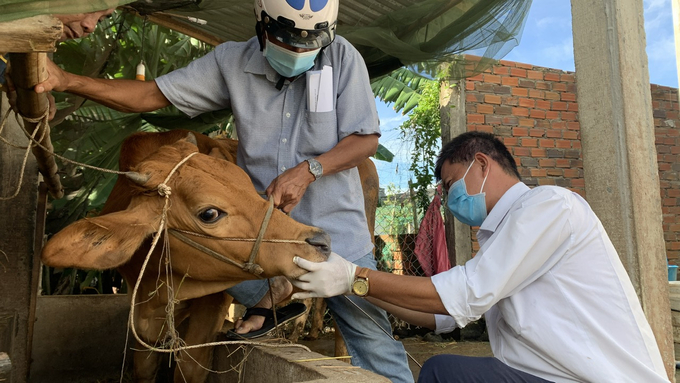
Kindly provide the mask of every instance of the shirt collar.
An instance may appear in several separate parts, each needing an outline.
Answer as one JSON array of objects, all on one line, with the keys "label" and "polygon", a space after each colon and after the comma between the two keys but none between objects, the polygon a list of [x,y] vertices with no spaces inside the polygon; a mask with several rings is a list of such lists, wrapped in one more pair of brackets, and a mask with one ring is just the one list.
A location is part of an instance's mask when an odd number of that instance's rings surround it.
[{"label": "shirt collar", "polygon": [[274,83],[278,82],[280,76],[269,64],[264,56],[262,51],[259,50],[259,43],[256,36],[249,41],[250,44],[254,45],[254,49],[252,49],[252,54],[249,60],[244,69],[244,72],[259,75],[264,75],[267,79],[269,81]]},{"label": "shirt collar", "polygon": [[526,192],[530,190],[530,188],[522,182],[518,182],[507,190],[495,205],[480,227],[479,231],[495,232],[498,227],[514,203]]}]

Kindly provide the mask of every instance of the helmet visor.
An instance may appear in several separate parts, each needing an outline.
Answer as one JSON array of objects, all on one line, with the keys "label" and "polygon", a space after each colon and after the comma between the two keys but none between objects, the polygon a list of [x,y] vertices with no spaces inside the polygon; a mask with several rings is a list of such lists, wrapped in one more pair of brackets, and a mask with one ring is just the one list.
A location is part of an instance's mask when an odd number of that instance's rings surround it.
[{"label": "helmet visor", "polygon": [[335,34],[335,24],[326,28],[310,30],[300,29],[284,24],[271,18],[267,18],[267,22],[263,23],[268,34],[283,43],[297,48],[308,49],[316,49],[324,47],[328,45],[334,40]]}]

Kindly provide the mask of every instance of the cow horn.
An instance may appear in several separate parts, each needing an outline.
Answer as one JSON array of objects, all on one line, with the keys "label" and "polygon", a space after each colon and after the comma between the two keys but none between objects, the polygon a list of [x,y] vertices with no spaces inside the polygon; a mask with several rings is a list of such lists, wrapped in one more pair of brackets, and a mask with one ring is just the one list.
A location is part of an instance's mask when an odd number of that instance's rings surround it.
[{"label": "cow horn", "polygon": [[150,179],[150,175],[137,172],[136,172],[129,171],[125,173],[125,175],[129,180],[137,184],[142,186],[146,184],[146,182]]},{"label": "cow horn", "polygon": [[197,140],[195,134],[191,132],[189,132],[185,138],[187,142],[191,143],[196,146],[198,146]]}]

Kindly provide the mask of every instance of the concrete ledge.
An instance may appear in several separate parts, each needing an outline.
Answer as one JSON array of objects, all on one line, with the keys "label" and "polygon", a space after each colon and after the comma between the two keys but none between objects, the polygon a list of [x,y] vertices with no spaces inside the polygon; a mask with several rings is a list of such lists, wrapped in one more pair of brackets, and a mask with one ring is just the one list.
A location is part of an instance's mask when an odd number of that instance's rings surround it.
[{"label": "concrete ledge", "polygon": [[[390,383],[389,379],[339,360],[323,360],[307,362],[297,362],[298,360],[324,358],[325,356],[314,352],[310,352],[298,347],[279,347],[275,348],[244,346],[240,348],[231,345],[227,347],[217,347],[214,352],[213,371],[230,371],[222,374],[211,373],[207,379],[207,383],[248,382],[286,383],[297,382],[330,383],[378,383],[383,382]],[[241,376],[239,381],[239,371]]]}]

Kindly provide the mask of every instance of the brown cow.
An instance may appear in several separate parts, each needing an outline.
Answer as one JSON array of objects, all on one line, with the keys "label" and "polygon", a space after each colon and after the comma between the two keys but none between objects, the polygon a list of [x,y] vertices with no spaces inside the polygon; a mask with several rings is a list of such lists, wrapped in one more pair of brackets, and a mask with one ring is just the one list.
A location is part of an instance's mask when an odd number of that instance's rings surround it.
[{"label": "brown cow", "polygon": [[[255,190],[245,172],[234,164],[235,141],[213,139],[200,135],[195,136],[195,144],[179,138],[187,135],[187,131],[172,131],[158,134],[138,133],[128,138],[123,144],[119,166],[122,171],[134,170],[147,178],[139,185],[120,175],[100,217],[81,219],[65,228],[49,240],[42,252],[43,262],[49,266],[94,269],[118,268],[129,286],[134,286],[151,243],[151,238],[158,229],[165,199],[156,190],[176,164],[193,152],[200,152],[178,168],[167,184],[171,189],[167,227],[199,234],[183,234],[192,240],[240,263],[248,261],[253,242],[226,241],[218,238],[256,238],[269,205]],[[142,279],[136,301],[134,321],[136,331],[145,342],[158,347],[167,341],[166,306],[168,302],[167,284],[174,287],[172,293],[176,302],[174,316],[176,325],[189,318],[183,339],[189,345],[210,342],[222,325],[231,299],[223,291],[239,282],[256,277],[238,267],[210,256],[171,235],[160,240],[151,257]],[[295,255],[314,261],[324,261],[330,250],[330,238],[321,230],[298,223],[279,211],[274,209],[265,239],[296,240],[297,244],[262,242],[255,261],[263,268],[262,278],[280,275],[295,278],[304,272],[291,261]],[[199,348],[180,352],[177,356],[176,382],[204,382],[208,371],[200,366],[210,367],[211,348]],[[134,363],[135,380],[139,382],[153,382],[159,365],[160,353],[135,352]],[[164,240],[169,244],[170,258],[164,258],[162,251]]]}]

